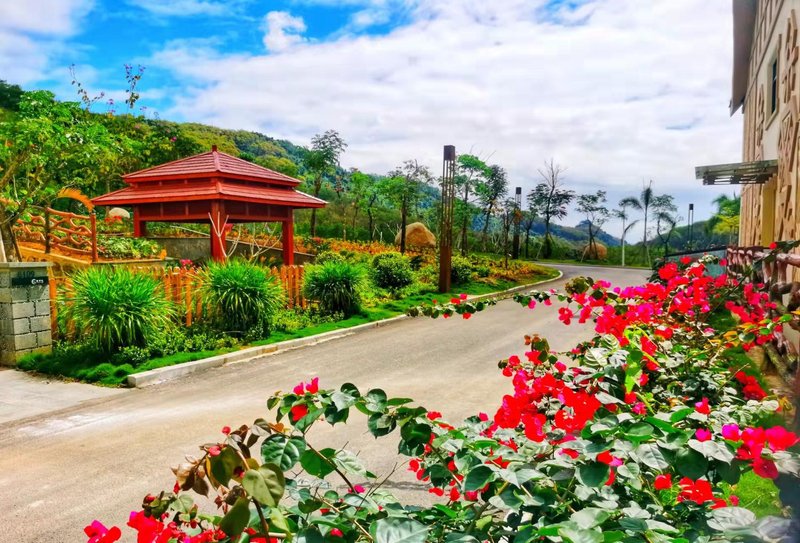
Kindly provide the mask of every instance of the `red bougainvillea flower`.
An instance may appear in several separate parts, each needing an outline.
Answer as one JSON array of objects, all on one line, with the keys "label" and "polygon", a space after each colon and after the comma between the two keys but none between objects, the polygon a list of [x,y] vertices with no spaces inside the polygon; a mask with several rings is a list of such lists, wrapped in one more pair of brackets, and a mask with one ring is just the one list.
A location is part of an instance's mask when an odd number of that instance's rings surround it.
[{"label": "red bougainvillea flower", "polygon": [[778,477],[779,473],[775,464],[772,460],[761,458],[763,457],[758,457],[753,460],[753,472],[763,478],[774,479]]},{"label": "red bougainvillea flower", "polygon": [[340,529],[336,528],[332,528],[329,532],[329,535],[333,537],[343,537],[343,533]]},{"label": "red bougainvillea flower", "polygon": [[765,437],[771,450],[776,451],[785,450],[797,444],[799,440],[797,435],[780,426],[776,426],[765,430]]},{"label": "red bougainvillea flower", "polygon": [[698,428],[695,433],[695,436],[697,440],[702,442],[710,440],[712,438],[712,434],[710,430],[702,428]]},{"label": "red bougainvillea flower", "polygon": [[569,325],[571,323],[571,319],[574,317],[574,313],[571,309],[564,307],[558,309],[559,316],[559,320],[563,322],[565,325]]},{"label": "red bougainvillea flower", "polygon": [[472,314],[470,313],[463,313],[462,316],[463,319],[466,320],[470,319],[472,316]]},{"label": "red bougainvillea flower", "polygon": [[563,373],[567,368],[566,364],[562,362],[559,361],[554,364],[554,368],[559,372]]},{"label": "red bougainvillea flower", "polygon": [[769,249],[774,250],[777,248],[777,243],[775,242],[773,242],[769,244]]},{"label": "red bougainvillea flower", "polygon": [[463,293],[462,292],[459,296],[460,300],[466,300],[467,298],[467,294]]},{"label": "red bougainvillea flower", "polygon": [[366,491],[365,487],[359,484],[355,484],[353,488],[354,491],[359,494],[363,493]]},{"label": "red bougainvillea flower", "polygon": [[669,262],[660,268],[658,272],[659,276],[662,280],[667,281],[674,278],[679,272],[677,264],[674,262]]},{"label": "red bougainvillea flower", "polygon": [[702,401],[695,403],[695,410],[699,413],[708,415],[710,412],[709,399],[703,396]]},{"label": "red bougainvillea flower", "polygon": [[118,541],[121,537],[121,532],[119,528],[115,526],[109,529],[95,519],[90,525],[84,528],[84,531],[88,538],[87,543],[112,543]]},{"label": "red bougainvillea flower", "polygon": [[456,501],[460,498],[460,494],[459,490],[455,487],[452,487],[449,492],[449,496],[448,496],[450,501]]},{"label": "red bougainvillea flower", "polygon": [[221,431],[222,431],[223,434],[228,435],[230,434],[231,430],[230,426],[224,426]]},{"label": "red bougainvillea flower", "polygon": [[297,422],[308,414],[308,407],[305,405],[298,405],[291,408],[290,413],[290,417],[293,422]]},{"label": "red bougainvillea flower", "polygon": [[318,384],[319,380],[319,378],[318,377],[314,377],[311,381],[311,382],[305,385],[306,392],[311,394],[315,394],[318,392],[319,388]]},{"label": "red bougainvillea flower", "polygon": [[714,499],[712,488],[709,481],[702,479],[694,481],[685,476],[678,483],[681,489],[681,491],[678,497],[678,501],[692,501],[700,505],[706,502]]},{"label": "red bougainvillea flower", "polygon": [[610,466],[615,467],[622,465],[623,463],[621,459],[613,456],[609,451],[603,451],[597,455],[596,460],[599,462],[606,464]]},{"label": "red bougainvillea flower", "polygon": [[670,474],[662,474],[657,476],[656,477],[654,483],[654,488],[657,490],[666,490],[671,488],[673,484]]},{"label": "red bougainvillea flower", "polygon": [[437,496],[443,496],[444,494],[444,490],[440,488],[436,487],[428,488],[428,492]]},{"label": "red bougainvillea flower", "polygon": [[214,445],[208,448],[208,454],[213,457],[213,456],[217,456],[221,453],[221,449],[218,445]]}]

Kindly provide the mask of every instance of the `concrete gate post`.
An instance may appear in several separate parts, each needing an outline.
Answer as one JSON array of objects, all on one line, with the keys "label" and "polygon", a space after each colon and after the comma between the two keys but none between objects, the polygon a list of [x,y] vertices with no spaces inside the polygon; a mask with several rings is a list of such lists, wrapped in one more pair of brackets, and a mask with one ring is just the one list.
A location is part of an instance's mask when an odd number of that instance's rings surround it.
[{"label": "concrete gate post", "polygon": [[0,263],[0,365],[14,366],[21,357],[32,352],[50,353],[52,345],[50,298],[47,269],[51,264],[38,262]]}]

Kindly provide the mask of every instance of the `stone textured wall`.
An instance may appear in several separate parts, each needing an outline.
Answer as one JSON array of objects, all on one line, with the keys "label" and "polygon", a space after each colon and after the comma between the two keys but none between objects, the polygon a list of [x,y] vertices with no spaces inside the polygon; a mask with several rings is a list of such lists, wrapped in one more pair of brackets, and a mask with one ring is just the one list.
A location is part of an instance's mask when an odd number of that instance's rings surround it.
[{"label": "stone textured wall", "polygon": [[46,277],[49,263],[25,263],[0,263],[0,365],[15,365],[18,359],[26,354],[34,352],[50,352],[52,343],[51,328],[50,293],[48,285],[11,286],[13,277]]}]

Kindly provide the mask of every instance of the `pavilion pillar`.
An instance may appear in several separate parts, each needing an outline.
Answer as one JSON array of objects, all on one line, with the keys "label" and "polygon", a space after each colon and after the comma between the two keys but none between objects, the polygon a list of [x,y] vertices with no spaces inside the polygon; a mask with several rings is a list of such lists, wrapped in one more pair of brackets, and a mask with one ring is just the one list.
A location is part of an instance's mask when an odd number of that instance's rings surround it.
[{"label": "pavilion pillar", "polygon": [[223,220],[219,202],[213,202],[210,216],[211,222],[210,234],[211,246],[211,259],[217,262],[224,262],[226,259],[226,221]]},{"label": "pavilion pillar", "polygon": [[282,235],[283,257],[283,264],[287,266],[294,265],[294,244],[293,227],[294,229],[293,220],[293,210],[289,209],[289,218],[282,222]]},{"label": "pavilion pillar", "polygon": [[138,238],[147,236],[147,230],[146,221],[142,220],[141,217],[140,212],[138,207],[134,207],[133,215],[134,229],[134,237]]}]

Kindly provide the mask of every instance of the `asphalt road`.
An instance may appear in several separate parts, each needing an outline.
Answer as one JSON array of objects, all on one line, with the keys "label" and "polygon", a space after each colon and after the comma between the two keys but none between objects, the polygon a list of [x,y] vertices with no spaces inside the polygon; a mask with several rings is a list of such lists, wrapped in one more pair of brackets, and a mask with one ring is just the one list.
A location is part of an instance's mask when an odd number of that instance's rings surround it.
[{"label": "asphalt road", "polygon": [[[511,389],[495,365],[499,359],[524,352],[523,335],[534,332],[549,338],[553,349],[568,349],[590,333],[586,328],[561,325],[554,309],[541,306],[532,311],[507,301],[470,319],[411,319],[336,340],[213,370],[174,382],[128,392],[80,406],[0,426],[0,524],[3,528],[0,541],[31,542],[86,542],[81,529],[96,518],[108,524],[124,525],[131,510],[139,509],[143,495],[172,487],[175,480],[169,468],[181,461],[185,454],[197,454],[197,445],[220,439],[219,428],[249,423],[266,413],[265,399],[277,390],[288,390],[298,382],[318,375],[321,387],[332,388],[351,381],[363,391],[380,386],[391,396],[410,397],[454,422],[480,411],[494,413],[502,395]],[[366,431],[366,421],[360,415],[333,431],[321,427],[312,431],[311,440],[321,446],[343,446],[360,454],[370,470],[378,474],[389,474],[402,459],[393,454],[396,442],[390,436],[376,441]],[[646,272],[639,270],[561,266],[565,277],[546,286],[556,288],[572,276],[589,275],[623,286],[642,282]],[[386,487],[407,500],[430,500],[400,464]]]}]

